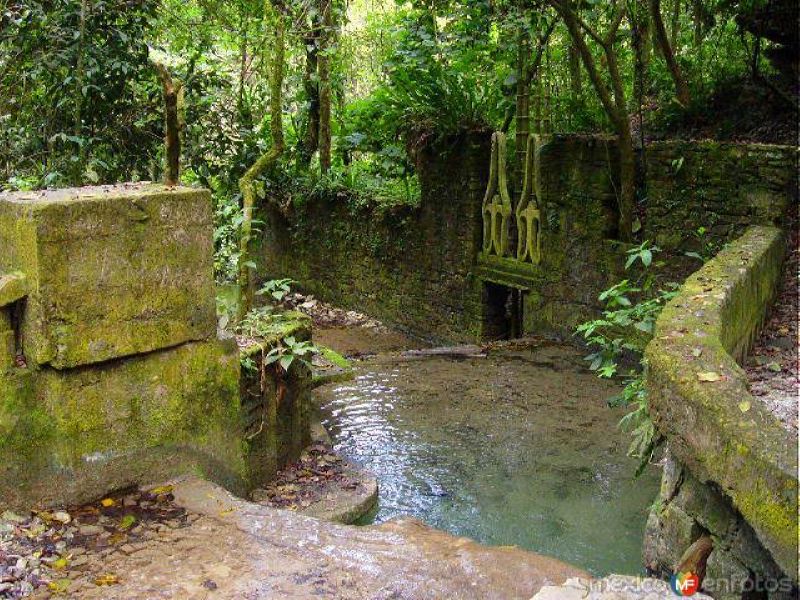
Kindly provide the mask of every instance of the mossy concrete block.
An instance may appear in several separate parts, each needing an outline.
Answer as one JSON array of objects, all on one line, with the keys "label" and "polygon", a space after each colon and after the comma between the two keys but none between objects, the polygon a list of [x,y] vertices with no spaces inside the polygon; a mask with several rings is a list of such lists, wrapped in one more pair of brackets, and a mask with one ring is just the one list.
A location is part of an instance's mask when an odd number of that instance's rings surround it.
[{"label": "mossy concrete block", "polygon": [[0,274],[0,308],[6,307],[10,304],[19,300],[27,294],[27,280],[24,274],[19,272]]},{"label": "mossy concrete block", "polygon": [[184,473],[200,474],[241,493],[245,491],[247,475],[239,393],[239,366],[236,346],[215,341],[188,343],[175,348],[71,370],[41,369],[13,369],[0,382],[0,506],[23,509],[33,506],[86,502],[115,488],[160,481]]},{"label": "mossy concrete block", "polygon": [[753,227],[687,280],[677,297],[665,307],[657,323],[656,335],[646,349],[648,398],[655,426],[665,436],[674,455],[703,483],[712,482],[720,488],[755,531],[759,539],[787,575],[797,581],[798,505],[798,479],[797,442],[760,400],[750,394],[746,376],[735,360],[745,355],[775,294],[780,276],[785,242],[780,230],[769,227]]},{"label": "mossy concrete block", "polygon": [[21,329],[24,350],[29,361],[62,369],[91,364],[214,337],[216,328],[212,265],[213,254],[210,193],[204,190],[148,184],[127,184],[116,186],[92,187],[43,192],[0,193],[0,272],[20,271],[28,277],[28,295]]}]

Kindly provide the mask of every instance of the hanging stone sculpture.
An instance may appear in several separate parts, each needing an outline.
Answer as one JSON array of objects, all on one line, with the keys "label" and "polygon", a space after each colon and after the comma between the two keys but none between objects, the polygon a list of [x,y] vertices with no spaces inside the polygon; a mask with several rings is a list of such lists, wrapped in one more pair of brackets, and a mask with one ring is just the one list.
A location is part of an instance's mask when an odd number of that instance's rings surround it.
[{"label": "hanging stone sculpture", "polygon": [[492,147],[489,180],[483,202],[483,251],[487,254],[494,254],[501,257],[508,255],[509,251],[510,222],[513,210],[510,195],[508,191],[506,171],[506,135],[501,132],[495,132],[492,137]]},{"label": "hanging stone sculpture", "polygon": [[523,191],[517,204],[515,213],[517,226],[517,261],[528,262],[535,264],[539,264],[541,260],[541,216],[534,188],[534,177],[536,144],[534,135],[528,135],[525,163]]}]

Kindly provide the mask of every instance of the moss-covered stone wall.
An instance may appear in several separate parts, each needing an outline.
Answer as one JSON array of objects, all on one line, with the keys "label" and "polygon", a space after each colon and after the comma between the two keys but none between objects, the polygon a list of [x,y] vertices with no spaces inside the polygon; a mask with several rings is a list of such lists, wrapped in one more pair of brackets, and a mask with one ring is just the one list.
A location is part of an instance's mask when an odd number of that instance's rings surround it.
[{"label": "moss-covered stone wall", "polygon": [[729,143],[710,141],[662,141],[648,144],[645,155],[647,178],[647,197],[645,203],[645,235],[664,249],[684,249],[692,244],[693,232],[700,227],[707,228],[711,237],[721,241],[733,239],[749,225],[781,225],[788,208],[798,200],[798,148],[787,146]]},{"label": "moss-covered stone wall", "polygon": [[481,324],[481,287],[473,272],[481,234],[480,205],[488,164],[489,134],[453,137],[421,151],[417,162],[423,198],[419,207],[401,206],[385,208],[376,205],[358,206],[338,194],[294,204],[288,217],[272,207],[266,209],[265,230],[260,249],[258,274],[261,279],[292,277],[304,289],[329,302],[361,311],[429,338],[444,340],[474,340],[479,336]]},{"label": "moss-covered stone wall", "polygon": [[[521,265],[494,257],[481,257],[481,206],[489,160],[488,134],[470,142],[464,138],[426,149],[419,162],[423,194],[422,206],[381,209],[377,205],[353,206],[346,198],[334,196],[302,202],[286,216],[274,208],[268,209],[258,268],[260,278],[291,277],[324,300],[357,309],[424,336],[447,341],[473,340],[490,329],[493,295],[484,285],[486,281],[523,290],[521,332],[569,337],[577,324],[597,314],[599,293],[622,277],[626,246],[617,239],[618,150],[613,136],[552,135],[540,137],[535,166],[535,187],[542,214],[542,262],[538,265]],[[697,227],[708,227],[710,243],[730,241],[750,223],[773,224],[781,221],[797,192],[796,147],[670,141],[649,144],[645,153],[647,197],[640,201],[641,238],[654,240],[671,255],[669,279],[680,280],[698,266],[697,260],[684,257],[684,252],[698,250]]]},{"label": "moss-covered stone wall", "polygon": [[[735,512],[740,513],[774,561],[787,576],[797,581],[798,505],[798,481],[797,440],[759,399],[750,394],[746,375],[738,365],[758,331],[779,284],[785,241],[778,228],[754,226],[686,280],[678,296],[661,311],[654,337],[645,354],[648,365],[646,387],[651,414],[657,429],[665,437],[673,455],[699,482],[717,488]],[[743,549],[734,556],[743,569],[756,569]],[[725,538],[717,531],[719,549],[727,551]]]},{"label": "moss-covered stone wall", "polygon": [[535,186],[542,213],[542,261],[536,268],[535,285],[524,295],[523,332],[534,334],[556,334],[562,337],[570,336],[578,324],[594,316],[599,307],[598,294],[621,277],[624,263],[624,247],[619,241],[617,233],[618,213],[615,191],[618,187],[618,155],[614,139],[600,136],[547,136],[543,138],[537,152],[535,176]]},{"label": "moss-covered stone wall", "polygon": [[35,506],[84,502],[116,488],[155,482],[186,473],[198,473],[242,494],[250,481],[239,394],[239,351],[234,343],[217,340],[212,264],[211,194],[204,190],[146,184],[134,184],[0,195],[0,483],[0,506],[24,510]]},{"label": "moss-covered stone wall", "polygon": [[0,274],[21,270],[27,277],[29,290],[21,325],[24,351],[29,361],[61,369],[90,364],[214,337],[216,326],[212,268],[211,199],[208,190],[169,187],[153,184],[131,184],[50,191],[0,194]]}]

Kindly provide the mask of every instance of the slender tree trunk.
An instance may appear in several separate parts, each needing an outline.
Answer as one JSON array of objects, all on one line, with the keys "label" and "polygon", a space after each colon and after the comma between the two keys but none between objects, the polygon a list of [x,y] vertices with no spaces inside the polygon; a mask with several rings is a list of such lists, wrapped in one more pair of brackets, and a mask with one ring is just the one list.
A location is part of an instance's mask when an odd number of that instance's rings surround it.
[{"label": "slender tree trunk", "polygon": [[318,48],[320,32],[320,20],[315,15],[311,30],[305,38],[306,54],[305,69],[303,77],[303,86],[308,102],[308,109],[306,127],[301,143],[300,158],[302,164],[308,166],[314,153],[318,150],[319,144],[320,112],[318,73]]},{"label": "slender tree trunk", "polygon": [[240,321],[252,307],[255,294],[254,283],[251,273],[253,267],[251,250],[253,213],[256,202],[255,181],[274,166],[284,151],[284,140],[282,118],[283,96],[283,82],[285,70],[285,16],[277,11],[272,11],[276,21],[273,57],[270,73],[270,127],[272,139],[272,147],[251,166],[240,179],[239,184],[243,200],[243,218],[240,242],[239,273],[239,285],[240,297],[238,317]]},{"label": "slender tree trunk", "polygon": [[580,56],[578,51],[574,44],[570,44],[569,51],[569,60],[570,86],[573,98],[578,99],[582,92],[582,79],[580,61]]},{"label": "slender tree trunk", "polygon": [[154,63],[162,84],[162,88],[165,114],[165,161],[164,184],[168,186],[175,186],[179,184],[180,172],[180,126],[179,103],[179,85],[175,84],[167,68],[162,63]]},{"label": "slender tree trunk", "polygon": [[676,48],[678,44],[678,38],[680,30],[680,22],[681,4],[682,0],[674,0],[672,16],[670,42],[673,48]]},{"label": "slender tree trunk", "polygon": [[[670,44],[661,14],[660,0],[649,0],[650,12],[654,27],[655,37],[667,65],[676,89],[676,95],[679,103],[684,107],[688,106],[690,99],[690,94],[688,86],[676,59],[673,47]],[[673,35],[673,40],[677,39],[677,35]]]},{"label": "slender tree trunk", "polygon": [[321,172],[324,174],[329,172],[331,165],[331,94],[330,71],[330,60],[331,40],[333,33],[332,0],[321,0],[322,4],[323,25],[320,38],[319,71],[319,100],[320,108],[319,147]]},{"label": "slender tree trunk", "polygon": [[515,165],[517,184],[516,189],[518,199],[521,194],[528,135],[530,130],[529,82],[525,76],[530,58],[530,44],[527,36],[523,31],[519,38],[517,71],[519,75],[517,83],[516,110],[516,160]]},{"label": "slender tree trunk", "polygon": [[647,93],[648,85],[651,48],[651,21],[648,0],[635,0],[635,19],[633,19],[633,45],[635,56],[634,96],[639,105]]},{"label": "slender tree trunk", "polygon": [[77,150],[79,159],[74,166],[73,180],[75,184],[80,184],[82,179],[84,160],[85,154],[83,140],[82,136],[83,132],[83,113],[82,109],[84,100],[85,74],[84,60],[87,14],[89,9],[88,4],[89,0],[81,0],[80,9],[78,38],[75,75],[76,97],[75,102],[74,131],[73,135],[80,140]]},{"label": "slender tree trunk", "polygon": [[580,24],[571,3],[560,0],[549,1],[562,18],[580,55],[589,78],[617,134],[620,156],[620,192],[618,196],[619,218],[618,224],[619,236],[622,241],[632,241],[632,227],[636,193],[635,158],[623,84],[613,46],[614,40],[624,14],[623,9],[618,7],[611,28],[604,38],[595,32],[590,35],[602,45],[611,85],[610,91],[598,70],[596,62],[587,44]]}]

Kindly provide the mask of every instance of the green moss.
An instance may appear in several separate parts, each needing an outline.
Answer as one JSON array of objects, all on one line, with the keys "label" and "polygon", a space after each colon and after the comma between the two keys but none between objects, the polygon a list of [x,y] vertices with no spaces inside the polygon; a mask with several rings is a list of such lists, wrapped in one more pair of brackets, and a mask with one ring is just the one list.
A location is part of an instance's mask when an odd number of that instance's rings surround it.
[{"label": "green moss", "polygon": [[159,481],[198,468],[214,480],[242,493],[247,486],[247,468],[243,447],[237,352],[233,346],[207,341],[76,370],[60,371],[49,368],[20,371],[6,377],[0,392],[0,426],[4,430],[0,444],[0,482],[0,504],[25,507],[35,502],[73,502],[85,500],[119,486]]},{"label": "green moss", "polygon": [[[703,481],[713,481],[723,489],[785,571],[795,578],[797,571],[797,457],[783,427],[761,402],[750,394],[746,376],[733,357],[743,357],[761,322],[778,285],[784,244],[782,233],[775,228],[753,227],[687,280],[677,297],[663,310],[657,324],[655,338],[647,347],[647,389],[649,402],[657,428],[666,437],[675,456]],[[715,381],[704,381],[706,373],[715,374]]]},{"label": "green moss", "polygon": [[216,325],[213,297],[211,215],[209,192],[185,188],[168,189],[155,185],[58,190],[46,193],[0,194],[0,271],[18,270],[28,276],[31,293],[27,301],[22,333],[28,359],[40,365],[49,364],[58,368],[70,368],[214,337]]}]

